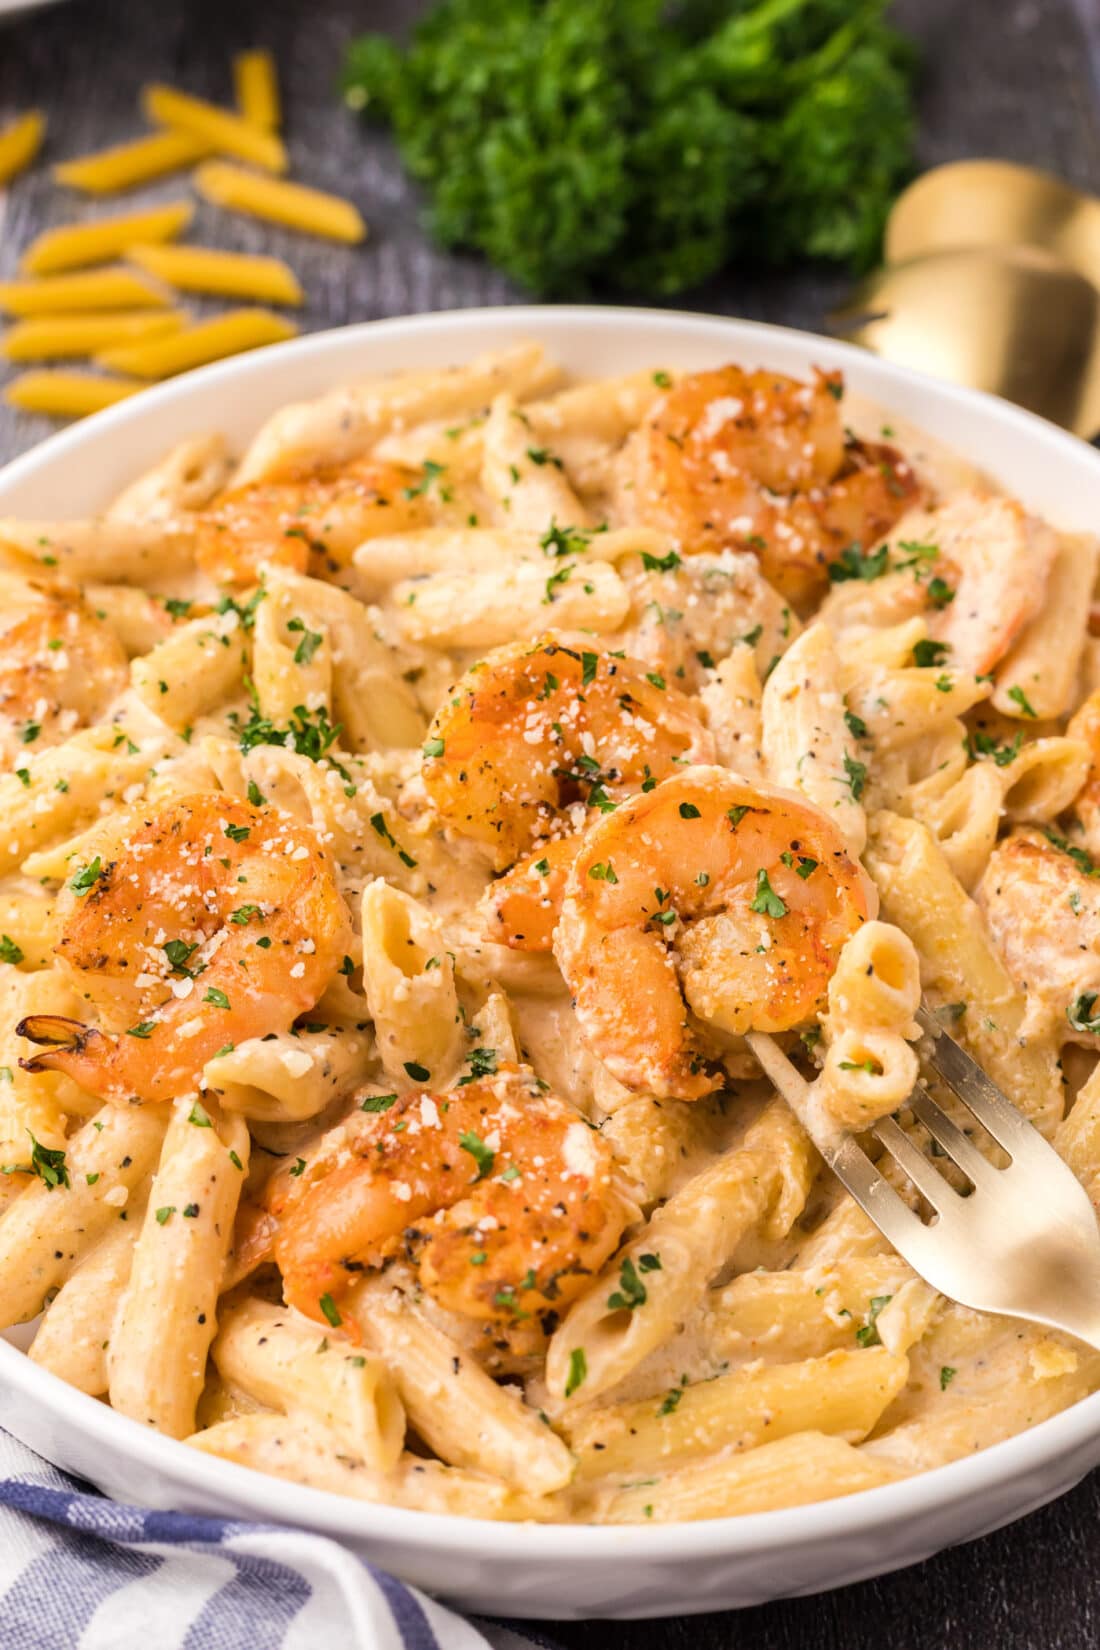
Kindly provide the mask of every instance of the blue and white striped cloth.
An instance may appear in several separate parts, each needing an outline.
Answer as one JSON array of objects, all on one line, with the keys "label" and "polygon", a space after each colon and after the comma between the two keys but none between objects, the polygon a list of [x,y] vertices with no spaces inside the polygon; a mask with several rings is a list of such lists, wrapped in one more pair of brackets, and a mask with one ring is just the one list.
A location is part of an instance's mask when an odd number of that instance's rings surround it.
[{"label": "blue and white striped cloth", "polygon": [[329,1538],[289,1528],[147,1510],[115,1503],[61,1472],[0,1431],[0,1645],[5,1650],[534,1650],[533,1641],[499,1624],[466,1620],[354,1556]]}]

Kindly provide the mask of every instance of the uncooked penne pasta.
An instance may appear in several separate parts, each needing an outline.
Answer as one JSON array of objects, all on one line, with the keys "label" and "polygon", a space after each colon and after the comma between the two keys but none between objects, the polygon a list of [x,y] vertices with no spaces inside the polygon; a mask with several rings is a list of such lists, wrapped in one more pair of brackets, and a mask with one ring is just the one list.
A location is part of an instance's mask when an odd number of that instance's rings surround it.
[{"label": "uncooked penne pasta", "polygon": [[30,111],[0,131],[0,188],[5,185],[27,167],[32,162],[40,147],[45,133],[45,117],[38,111]]},{"label": "uncooked penne pasta", "polygon": [[36,319],[22,321],[0,336],[0,354],[12,361],[18,361],[90,356],[105,348],[134,341],[162,337],[179,331],[184,323],[183,314],[169,310],[145,310],[136,312],[107,312]]},{"label": "uncooked penne pasta", "polygon": [[52,173],[58,182],[87,194],[108,195],[141,185],[165,175],[194,165],[212,152],[212,147],[207,141],[182,131],[164,131],[92,154],[84,155],[55,165]]},{"label": "uncooked penne pasta", "polygon": [[283,144],[273,131],[264,130],[242,116],[163,84],[149,84],[142,92],[142,108],[151,122],[185,134],[207,146],[216,153],[231,156],[270,173],[281,173],[287,170],[287,158]]},{"label": "uncooked penne pasta", "polygon": [[181,201],[133,214],[59,226],[42,232],[27,248],[20,259],[19,270],[25,276],[45,276],[104,262],[123,253],[133,243],[174,239],[189,226],[194,209],[190,202]]},{"label": "uncooked penne pasta", "polygon": [[78,418],[103,410],[128,398],[144,387],[139,381],[117,377],[99,376],[70,371],[41,370],[23,373],[8,382],[3,389],[4,398],[9,404],[27,412],[65,418]]},{"label": "uncooked penne pasta", "polygon": [[233,74],[236,100],[239,113],[246,120],[262,130],[277,131],[281,124],[281,110],[276,65],[271,52],[261,49],[255,49],[237,54],[233,60]]},{"label": "uncooked penne pasta", "polygon": [[130,246],[126,258],[147,273],[179,290],[251,300],[255,302],[300,305],[304,299],[301,287],[292,270],[280,259],[188,245],[180,246],[151,244]]},{"label": "uncooked penne pasta", "polygon": [[367,226],[356,206],[343,198],[312,188],[280,179],[264,177],[225,162],[207,161],[195,173],[195,185],[200,195],[212,204],[270,221],[300,232],[349,244],[357,244],[366,238]]},{"label": "uncooked penne pasta", "polygon": [[171,303],[171,295],[127,268],[119,266],[29,280],[0,282],[0,310],[22,317],[145,308],[168,308]]},{"label": "uncooked penne pasta", "polygon": [[119,344],[100,351],[95,358],[104,369],[147,379],[160,379],[232,355],[273,343],[282,342],[296,335],[297,328],[272,312],[257,308],[245,308],[200,322],[170,337]]}]

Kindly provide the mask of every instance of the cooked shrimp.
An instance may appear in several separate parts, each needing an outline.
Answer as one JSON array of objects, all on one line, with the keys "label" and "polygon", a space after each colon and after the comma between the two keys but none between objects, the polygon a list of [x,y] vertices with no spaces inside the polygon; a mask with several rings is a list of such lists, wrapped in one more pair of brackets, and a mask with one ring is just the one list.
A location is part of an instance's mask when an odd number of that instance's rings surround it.
[{"label": "cooked shrimp", "polygon": [[570,869],[579,849],[581,838],[580,833],[544,840],[489,886],[482,904],[486,939],[522,952],[547,953],[552,950],[553,934],[560,916]]},{"label": "cooked shrimp", "polygon": [[588,829],[570,874],[554,947],[586,1043],[622,1084],[658,1096],[694,1099],[722,1085],[711,1063],[728,1040],[751,1029],[774,1032],[804,1024],[820,1011],[842,945],[873,912],[871,889],[834,824],[815,807],[777,788],[749,784],[718,767],[699,767],[668,779]]},{"label": "cooked shrimp", "polygon": [[255,584],[262,566],[275,564],[320,577],[339,575],[350,559],[351,552],[366,540],[381,534],[404,533],[429,524],[430,516],[419,471],[365,459],[349,465],[323,467],[247,484],[222,494],[219,500],[196,518],[196,558],[203,571],[220,584]]},{"label": "cooked shrimp", "polygon": [[639,662],[548,635],[533,643],[511,644],[491,652],[460,680],[435,716],[425,748],[423,781],[436,810],[455,831],[488,847],[498,871],[512,864],[572,802],[586,802],[591,809],[610,809],[614,801],[668,774],[675,762],[708,760],[713,754],[713,741],[687,699]]},{"label": "cooked shrimp", "polygon": [[323,1318],[323,1297],[337,1300],[365,1267],[378,1267],[400,1252],[411,1261],[427,1294],[452,1311],[506,1332],[538,1315],[544,1333],[614,1251],[633,1208],[616,1183],[611,1148],[571,1107],[545,1093],[531,1074],[503,1065],[499,1072],[443,1094],[415,1092],[384,1102],[389,1109],[353,1113],[352,1122],[334,1129],[298,1181],[283,1177],[274,1254],[282,1271],[286,1300],[310,1317]]},{"label": "cooked shrimp", "polygon": [[917,498],[921,490],[910,465],[893,446],[859,441],[845,432],[840,407],[843,388],[842,374],[817,372],[812,385],[770,372],[729,366],[686,376],[656,403],[628,448],[628,486],[623,491],[624,504],[640,520],[670,532],[685,552],[728,548],[756,550],[765,576],[790,600],[803,607],[824,588],[827,564],[854,541],[866,547],[878,540]]},{"label": "cooked shrimp", "polygon": [[131,836],[117,859],[103,866],[95,859],[69,883],[72,902],[56,949],[67,974],[112,1026],[111,1032],[52,1016],[37,1015],[21,1021],[17,1031],[47,1051],[21,1062],[28,1071],[63,1070],[89,1091],[115,1103],[168,1100],[195,1088],[204,1064],[228,1044],[286,1029],[320,997],[350,948],[351,926],[327,856],[308,827],[272,806],[258,807],[222,793],[202,793],[173,803]]},{"label": "cooked shrimp", "polygon": [[1100,1015],[1091,999],[1100,993],[1100,868],[1087,852],[1054,831],[1052,840],[1035,831],[1023,831],[1006,838],[994,849],[976,895],[999,953],[1012,979],[1028,996],[1031,1013],[1045,1009],[1055,1034],[1097,1049]]},{"label": "cooked shrimp", "polygon": [[114,698],[128,685],[127,656],[112,629],[100,619],[73,592],[71,597],[19,583],[19,588],[2,590],[13,619],[0,632],[0,752],[7,763],[18,767],[19,760],[67,737],[70,733],[103,717]]}]

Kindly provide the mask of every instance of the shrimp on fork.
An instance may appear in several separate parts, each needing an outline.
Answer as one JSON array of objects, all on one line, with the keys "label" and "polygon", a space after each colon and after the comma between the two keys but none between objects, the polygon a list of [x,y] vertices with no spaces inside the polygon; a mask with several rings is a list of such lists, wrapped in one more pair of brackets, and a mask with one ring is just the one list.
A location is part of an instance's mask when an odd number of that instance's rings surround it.
[{"label": "shrimp on fork", "polygon": [[59,1070],[108,1102],[165,1101],[196,1089],[204,1064],[227,1045],[286,1029],[319,999],[349,949],[351,925],[330,861],[309,827],[272,806],[259,807],[223,793],[201,793],[172,803],[129,838],[117,859],[103,866],[95,859],[69,882],[70,905],[57,950],[63,968],[81,993],[115,1024],[110,1031],[51,1015],[30,1015],[15,1029],[45,1050],[20,1062],[29,1071]]},{"label": "shrimp on fork", "polygon": [[751,1029],[776,1033],[805,1024],[821,1011],[842,946],[875,911],[872,885],[850,857],[837,827],[814,806],[778,788],[744,782],[720,767],[698,767],[670,778],[588,829],[570,872],[554,947],[586,1043],[622,1084],[657,1096],[694,1100],[722,1085],[714,1062],[731,1040]]},{"label": "shrimp on fork", "polygon": [[628,482],[622,497],[638,520],[669,532],[686,553],[726,548],[756,551],[765,577],[794,605],[805,608],[824,589],[827,564],[853,541],[868,546],[878,541],[919,497],[920,489],[911,467],[894,446],[860,441],[845,432],[840,406],[843,392],[842,374],[817,372],[811,385],[765,370],[749,371],[733,365],[686,376],[657,401],[627,448]]},{"label": "shrimp on fork", "polygon": [[497,1073],[444,1093],[411,1092],[370,1113],[357,1112],[331,1132],[299,1178],[281,1177],[268,1201],[278,1223],[274,1246],[288,1302],[318,1321],[325,1317],[324,1297],[337,1302],[364,1269],[380,1267],[397,1254],[408,1259],[425,1291],[441,1306],[507,1339],[549,1333],[561,1312],[612,1254],[635,1208],[618,1184],[610,1147],[570,1106],[545,1093],[531,1074],[503,1065]]}]

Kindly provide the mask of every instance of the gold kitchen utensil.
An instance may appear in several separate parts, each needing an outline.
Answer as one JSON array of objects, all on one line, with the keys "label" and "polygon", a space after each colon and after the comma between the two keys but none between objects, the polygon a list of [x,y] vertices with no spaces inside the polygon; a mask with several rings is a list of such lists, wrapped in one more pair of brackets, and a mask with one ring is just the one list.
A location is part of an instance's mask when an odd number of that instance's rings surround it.
[{"label": "gold kitchen utensil", "polygon": [[874,272],[846,305],[828,317],[831,328],[889,360],[1005,397],[1090,440],[1100,432],[1100,291],[1055,254],[1029,246],[944,250]]},{"label": "gold kitchen utensil", "polygon": [[[768,1076],[799,1117],[835,1175],[903,1258],[939,1292],[974,1309],[1013,1316],[1061,1329],[1100,1349],[1100,1231],[1087,1193],[1070,1168],[923,1006],[916,1016],[923,1032],[922,1061],[959,1104],[959,1124],[949,1117],[921,1081],[905,1105],[920,1130],[904,1130],[894,1117],[882,1119],[869,1131],[935,1213],[935,1221],[926,1224],[893,1187],[856,1138],[842,1131],[822,1128],[806,1100],[807,1084],[770,1037],[751,1031],[746,1038]],[[1008,1165],[997,1168],[974,1140],[975,1124],[1009,1157]],[[941,1173],[948,1160],[967,1178],[971,1195],[962,1195]],[[922,1149],[925,1138],[941,1158],[938,1164]]]},{"label": "gold kitchen utensil", "polygon": [[1100,288],[1100,199],[1086,194],[1054,176],[1032,168],[996,160],[965,160],[936,167],[921,176],[903,192],[893,207],[887,225],[884,256],[891,265],[935,252],[966,247],[1036,245],[1053,253]]}]

